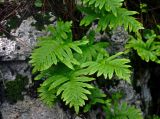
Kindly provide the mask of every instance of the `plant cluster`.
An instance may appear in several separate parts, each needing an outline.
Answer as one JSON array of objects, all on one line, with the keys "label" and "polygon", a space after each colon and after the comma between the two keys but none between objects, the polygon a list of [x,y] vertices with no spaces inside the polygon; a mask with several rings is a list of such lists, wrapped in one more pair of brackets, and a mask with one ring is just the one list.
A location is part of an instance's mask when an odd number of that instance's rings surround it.
[{"label": "plant cluster", "polygon": [[[90,30],[88,34],[83,37],[84,38],[78,40],[73,38],[72,29],[73,21],[66,21],[58,20],[55,26],[49,25],[46,29],[49,35],[41,37],[38,42],[37,47],[33,51],[30,62],[33,67],[33,73],[39,72],[39,75],[36,76],[35,80],[44,80],[39,89],[38,90],[40,99],[45,103],[51,107],[57,100],[63,100],[70,108],[73,107],[77,114],[80,112],[80,107],[83,107],[84,113],[90,110],[92,106],[98,103],[102,105],[104,112],[106,112],[106,119],[136,119],[134,118],[141,119],[143,118],[141,111],[133,106],[129,105],[124,102],[119,104],[117,100],[113,101],[107,97],[101,89],[96,86],[94,82],[101,79],[96,78],[98,77],[102,77],[107,80],[111,79],[115,76],[119,79],[131,83],[130,79],[131,75],[131,69],[130,60],[127,58],[123,58],[124,52],[118,52],[117,54],[111,55],[105,49],[109,43],[100,41],[95,41],[95,32],[106,32],[107,29],[114,29],[119,26],[123,26],[128,32],[131,32],[137,36],[137,39],[132,36],[127,44],[126,48],[130,50],[132,49],[136,50],[138,55],[147,62],[152,61],[160,64],[159,55],[160,57],[160,42],[156,41],[158,37],[152,30],[151,34],[146,33],[145,38],[145,42],[139,35],[139,30],[143,29],[143,25],[132,16],[138,13],[137,12],[128,10],[122,7],[124,0],[81,0],[82,4],[76,7],[84,14],[84,16],[80,23],[80,26],[90,26],[93,22],[97,23],[97,28],[94,30]],[[41,7],[43,1],[37,0],[35,4],[36,6]],[[87,100],[88,104],[85,104]]]}]

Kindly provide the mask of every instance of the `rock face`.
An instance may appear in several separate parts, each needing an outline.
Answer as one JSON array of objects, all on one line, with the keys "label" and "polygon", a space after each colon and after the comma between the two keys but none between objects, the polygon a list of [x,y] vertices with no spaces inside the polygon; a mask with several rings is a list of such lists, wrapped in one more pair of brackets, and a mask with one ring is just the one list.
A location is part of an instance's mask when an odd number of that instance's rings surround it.
[{"label": "rock face", "polygon": [[31,66],[25,61],[8,61],[10,62],[6,61],[8,62],[1,62],[0,67],[1,76],[0,81],[3,80],[15,80],[17,75],[18,74],[25,77],[29,77],[27,78],[31,80],[32,75],[31,74]]},{"label": "rock face", "polygon": [[4,38],[0,38],[0,55],[1,61],[5,61],[22,60],[26,60],[30,54],[34,46],[35,46],[37,37],[38,37],[44,34],[43,33],[39,31],[36,30],[31,24],[35,22],[35,20],[31,17],[22,22],[19,28],[11,31],[11,35],[13,35],[14,36],[12,40],[10,39]]},{"label": "rock face", "polygon": [[129,104],[134,105],[138,108],[140,109],[141,104],[142,104],[140,99],[140,95],[136,93],[136,92],[133,87],[133,86],[124,81],[120,81],[118,85],[110,89],[111,94],[112,93],[121,91],[119,92],[122,92],[124,94],[121,100],[121,102],[127,102]]},{"label": "rock face", "polygon": [[109,41],[111,42],[110,49],[112,53],[123,52],[125,49],[125,44],[127,43],[129,36],[128,37],[128,32],[125,31],[123,27],[118,27],[118,28],[112,31],[112,35]]},{"label": "rock face", "polygon": [[142,104],[142,109],[144,113],[144,115],[146,115],[150,114],[150,108],[152,105],[152,100],[151,91],[149,85],[148,86],[149,82],[150,78],[151,78],[151,74],[148,68],[145,69],[141,71],[138,72],[140,73],[136,75],[138,75],[137,80],[137,87],[140,87],[141,88],[140,93],[141,98],[143,105]]},{"label": "rock face", "polygon": [[57,103],[53,108],[49,108],[45,106],[42,102],[37,99],[32,99],[28,97],[24,97],[26,98],[22,101],[18,101],[16,104],[12,105],[7,103],[3,103],[1,107],[2,119],[71,119],[70,115],[63,111]]},{"label": "rock face", "polygon": [[31,78],[31,69],[30,65],[29,65],[26,60],[30,55],[34,46],[35,46],[37,37],[43,34],[35,29],[31,24],[35,22],[35,20],[31,17],[22,22],[19,28],[16,29],[11,31],[11,35],[15,36],[12,40],[10,39],[4,38],[0,38],[0,70],[1,78],[0,80],[15,80],[17,74],[19,74],[23,76],[27,76],[30,80]]}]

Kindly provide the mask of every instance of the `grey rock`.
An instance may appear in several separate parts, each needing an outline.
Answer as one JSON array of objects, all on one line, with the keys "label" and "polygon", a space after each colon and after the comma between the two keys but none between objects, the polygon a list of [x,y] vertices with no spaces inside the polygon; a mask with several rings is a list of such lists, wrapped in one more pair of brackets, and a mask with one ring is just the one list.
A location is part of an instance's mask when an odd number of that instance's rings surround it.
[{"label": "grey rock", "polygon": [[106,49],[112,54],[114,54],[118,52],[123,52],[125,49],[125,45],[128,40],[129,36],[128,37],[128,32],[123,29],[125,28],[121,27],[116,27],[118,28],[112,31],[112,35],[110,39],[109,38],[110,46]]},{"label": "grey rock", "polygon": [[25,61],[17,61],[19,62],[15,61],[9,61],[7,62],[1,62],[0,67],[0,74],[1,76],[0,81],[3,80],[15,80],[17,75],[22,75],[20,76],[27,77],[29,80],[31,84],[31,76],[32,78],[31,70],[31,66]]},{"label": "grey rock", "polygon": [[139,78],[137,78],[137,87],[140,87],[141,89],[140,95],[141,97],[142,102],[143,100],[143,105],[144,115],[148,115],[149,114],[149,110],[152,105],[152,97],[150,89],[148,85],[149,80],[150,78],[150,74],[151,76],[149,69],[145,68],[147,69],[143,69],[145,70],[139,72]]},{"label": "grey rock", "polygon": [[136,93],[136,92],[131,84],[130,84],[125,81],[121,80],[118,85],[110,89],[110,92],[111,94],[117,92],[122,92],[123,94],[123,98],[122,96],[121,102],[126,102],[131,105],[134,105],[138,108],[140,108],[141,104],[142,104],[140,99],[140,95]]},{"label": "grey rock", "polygon": [[32,23],[37,22],[31,17],[29,17],[29,18],[23,21],[20,26],[16,29],[11,30],[11,35],[15,37],[11,40],[4,37],[1,37],[0,40],[0,61],[4,61],[21,60],[25,60],[29,57],[32,50],[36,44],[37,40],[36,42],[37,37],[44,35],[46,33],[36,30],[36,28],[31,25]]},{"label": "grey rock", "polygon": [[117,43],[125,44],[127,42],[128,38],[128,32],[123,29],[125,28],[121,27],[117,27],[116,29],[112,31],[111,41]]},{"label": "grey rock", "polygon": [[26,60],[30,55],[33,49],[37,42],[36,39],[39,37],[44,35],[46,33],[36,30],[36,28],[30,24],[37,22],[32,18],[34,17],[29,17],[28,19],[24,20],[23,21],[20,26],[16,29],[14,29],[11,31],[11,35],[15,36],[14,37],[12,40],[7,38],[1,37],[0,40],[0,62],[1,60],[0,67],[0,72],[1,78],[0,80],[14,80],[16,79],[16,75],[19,74],[23,76],[27,76],[30,80],[31,83],[31,67],[27,62]]},{"label": "grey rock", "polygon": [[78,116],[74,119],[82,119],[82,118]]},{"label": "grey rock", "polygon": [[[127,42],[129,38],[128,32],[126,31],[125,30],[123,27],[118,27],[110,33],[111,35],[110,37],[109,33],[104,32],[101,34],[102,33],[97,33],[96,31],[95,38],[95,42],[96,42],[102,41],[109,42],[109,46],[106,46],[106,50],[111,54],[114,54],[118,52],[123,52],[125,49],[125,45]],[[92,24],[92,25],[87,34],[92,30],[96,30],[97,26],[97,24]]]},{"label": "grey rock", "polygon": [[69,114],[65,113],[59,105],[57,103],[53,108],[49,108],[44,105],[40,100],[36,99],[32,99],[26,96],[24,100],[25,101],[18,101],[16,104],[12,105],[7,103],[3,103],[1,107],[1,111],[3,119],[70,119],[70,118]]}]

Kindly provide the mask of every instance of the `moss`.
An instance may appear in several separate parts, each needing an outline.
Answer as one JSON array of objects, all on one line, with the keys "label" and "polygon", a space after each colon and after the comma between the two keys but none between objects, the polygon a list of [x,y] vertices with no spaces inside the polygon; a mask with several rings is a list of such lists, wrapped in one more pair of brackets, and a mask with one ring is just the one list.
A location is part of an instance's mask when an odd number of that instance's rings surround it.
[{"label": "moss", "polygon": [[22,75],[17,75],[16,80],[12,81],[8,81],[6,84],[5,94],[7,101],[11,102],[9,103],[14,103],[18,101],[19,100],[23,100],[23,97],[22,92],[25,91],[25,87],[28,83],[28,78],[26,77],[20,76]]}]

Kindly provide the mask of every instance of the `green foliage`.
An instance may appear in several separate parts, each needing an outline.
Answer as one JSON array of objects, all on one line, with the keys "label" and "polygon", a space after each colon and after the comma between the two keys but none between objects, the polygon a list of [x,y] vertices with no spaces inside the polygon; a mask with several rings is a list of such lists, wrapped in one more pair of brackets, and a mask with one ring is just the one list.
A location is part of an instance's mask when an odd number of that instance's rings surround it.
[{"label": "green foliage", "polygon": [[142,3],[141,2],[140,7],[142,13],[146,13],[148,11],[147,8],[148,7],[146,3]]},{"label": "green foliage", "polygon": [[105,105],[104,110],[106,113],[106,119],[136,119],[134,118],[139,119],[143,119],[142,112],[138,109],[137,109],[133,106],[128,105],[127,103],[123,102],[120,104],[117,103],[117,102],[113,104],[112,104],[110,100],[107,100],[106,103],[106,107]]},{"label": "green foliage", "polygon": [[99,8],[99,10],[102,10],[103,8],[107,11],[109,12],[112,11],[112,12],[116,17],[117,15],[117,8],[121,7],[123,3],[121,3],[125,0],[82,0],[84,4],[93,5],[94,5],[95,8]]},{"label": "green foliage", "polygon": [[[105,31],[108,26],[112,29],[123,25],[125,29],[130,31],[136,32],[140,29],[143,29],[142,25],[132,16],[138,13],[134,11],[129,11],[125,8],[121,8],[124,0],[82,0],[83,4],[84,5],[78,8],[84,13],[85,13],[85,17],[81,20],[80,25],[88,26],[90,24],[94,21],[98,21],[97,31],[92,31],[86,36],[79,40],[75,41],[72,37],[72,29],[75,29],[72,26],[72,22],[67,21],[65,22],[61,21],[57,21],[57,24],[55,26],[49,25],[47,28],[48,35],[40,38],[38,43],[32,54],[30,62],[34,68],[32,72],[40,72],[34,80],[44,80],[39,89],[38,90],[40,99],[45,103],[51,107],[56,101],[61,99],[71,108],[73,107],[77,114],[79,113],[80,107],[85,107],[84,112],[89,111],[93,105],[98,104],[102,105],[106,111],[107,115],[107,119],[115,118],[116,119],[123,119],[127,118],[132,119],[134,114],[136,114],[137,119],[142,119],[140,111],[135,108],[124,103],[123,102],[120,106],[117,102],[112,104],[106,100],[106,96],[101,89],[95,88],[94,83],[97,77],[99,77],[103,75],[105,79],[112,79],[114,75],[119,79],[125,80],[130,83],[130,79],[131,73],[129,64],[130,60],[126,58],[121,58],[123,52],[120,52],[114,55],[110,56],[106,49],[108,42],[95,41],[95,32],[100,31]],[[38,6],[42,6],[38,2],[40,1],[37,0]],[[86,102],[90,102],[87,105]]]},{"label": "green foliage", "polygon": [[120,59],[116,58],[118,56],[122,54],[122,52],[120,52],[112,56],[104,57],[101,55],[98,56],[96,61],[92,61],[88,62],[82,64],[82,67],[87,67],[86,69],[86,73],[90,75],[91,75],[97,72],[97,77],[102,76],[100,75],[104,75],[105,80],[107,78],[111,79],[112,78],[114,73],[119,77],[117,78],[123,79],[129,82],[130,82],[130,78],[131,72],[128,68],[131,66],[127,64],[130,62],[129,59],[121,58]]},{"label": "green foliage", "polygon": [[130,11],[124,8],[121,8],[123,0],[82,0],[83,2],[86,6],[84,7],[79,7],[80,11],[82,11],[86,16],[82,19],[81,24],[87,26],[93,22],[93,21],[98,20],[98,26],[97,30],[100,31],[100,30],[104,31],[108,26],[112,29],[114,29],[118,27],[119,26],[124,26],[125,29],[130,31],[137,32],[138,32],[139,29],[143,29],[143,27],[141,23],[139,22],[133,17],[131,16],[136,14],[138,13],[134,11]]},{"label": "green foliage", "polygon": [[156,115],[155,115],[151,118],[154,119],[160,119],[160,117]]},{"label": "green foliage", "polygon": [[98,104],[98,103],[101,104],[105,104],[105,100],[106,96],[99,88],[95,88],[90,90],[92,95],[89,95],[89,99],[90,99],[89,103],[86,104],[83,111],[86,112],[90,111],[92,106]]},{"label": "green foliage", "polygon": [[160,63],[159,57],[160,55],[160,42],[156,41],[155,41],[157,37],[157,35],[152,31],[149,33],[145,34],[145,36],[143,37],[145,37],[147,41],[146,42],[144,41],[140,38],[136,39],[132,37],[131,38],[131,39],[126,47],[128,48],[132,48],[137,51],[137,53],[141,58],[141,59],[146,61],[147,62],[152,61],[158,63]]},{"label": "green foliage", "polygon": [[[76,112],[78,113],[79,111],[79,107],[85,105],[85,100],[89,100],[88,99],[87,95],[92,93],[88,90],[91,88],[93,88],[92,84],[87,83],[94,80],[95,79],[90,77],[84,76],[85,71],[84,73],[83,71],[77,69],[73,70],[70,69],[64,65],[60,64],[56,66],[53,68],[55,69],[49,72],[53,75],[49,77],[48,77],[41,86],[38,91],[40,92],[40,98],[45,101],[44,102],[50,106],[53,104],[56,98],[56,96],[61,95],[61,99],[66,102],[66,106],[68,103],[71,108],[73,106]],[[43,75],[37,78],[40,78],[44,76],[45,75],[41,74]]]},{"label": "green foliage", "polygon": [[70,27],[71,27],[71,22],[67,22],[63,23],[62,21],[59,21],[56,27],[51,26],[47,27],[51,34],[48,36],[42,37],[37,45],[39,47],[33,51],[31,58],[32,59],[30,62],[34,67],[34,71],[40,71],[48,69],[50,67],[54,64],[56,65],[58,61],[60,61],[62,62],[70,68],[73,69],[73,64],[78,65],[79,63],[73,56],[73,51],[74,51],[81,54],[82,52],[82,51],[79,47],[80,45],[84,45],[89,42],[85,40],[77,41],[73,41],[72,43],[72,35]]},{"label": "green foliage", "polygon": [[42,0],[35,0],[34,5],[37,7],[42,7],[43,3],[42,4]]},{"label": "green foliage", "polygon": [[[73,41],[72,37],[71,28],[71,22],[66,22],[58,21],[56,27],[50,26],[48,27],[49,35],[41,38],[38,44],[36,49],[33,51],[30,62],[34,67],[33,72],[40,71],[40,74],[35,78],[36,80],[45,79],[45,80],[39,89],[38,88],[39,95],[42,101],[51,107],[59,96],[66,104],[75,109],[76,113],[79,113],[79,108],[85,105],[85,101],[88,100],[88,96],[92,94],[90,90],[95,87],[90,83],[96,79],[88,76],[97,73],[97,77],[103,74],[105,77],[111,79],[114,73],[121,79],[121,78],[125,80],[129,81],[130,74],[129,65],[128,66],[129,60],[124,58],[116,58],[123,53],[115,54],[117,55],[110,56],[105,49],[107,43],[103,42],[94,42],[94,32],[90,32],[90,34],[88,37],[84,37],[79,41]],[[92,104],[99,100],[95,99],[92,103]],[[93,69],[97,69],[94,72]],[[103,96],[97,93],[97,95]]]},{"label": "green foliage", "polygon": [[89,101],[88,105],[87,103],[84,109],[84,112],[89,111],[93,105],[97,104],[101,104],[102,108],[103,106],[103,111],[104,111],[106,115],[106,119],[135,119],[136,116],[136,119],[143,119],[143,117],[142,113],[140,109],[135,108],[135,106],[133,106],[129,105],[125,102],[120,101],[120,100],[122,96],[122,94],[118,92],[114,93],[111,98],[107,98],[106,96],[100,89],[96,88],[91,90],[92,94],[92,95],[89,96],[90,101]]},{"label": "green foliage", "polygon": [[38,87],[38,91],[40,94],[39,93],[40,100],[50,107],[52,107],[56,101],[56,90],[55,89],[49,90],[49,86],[51,85],[42,85],[44,86],[41,85],[39,89]]},{"label": "green foliage", "polygon": [[89,42],[85,45],[81,46],[81,49],[83,53],[81,54],[76,54],[75,56],[77,60],[78,58],[78,60],[81,64],[88,61],[92,61],[96,60],[96,59],[98,55],[98,54],[102,54],[102,55],[106,56],[110,55],[106,52],[105,48],[107,47],[108,43],[106,42],[94,42],[95,36],[95,32],[93,31],[91,31],[87,37],[87,38]]}]

